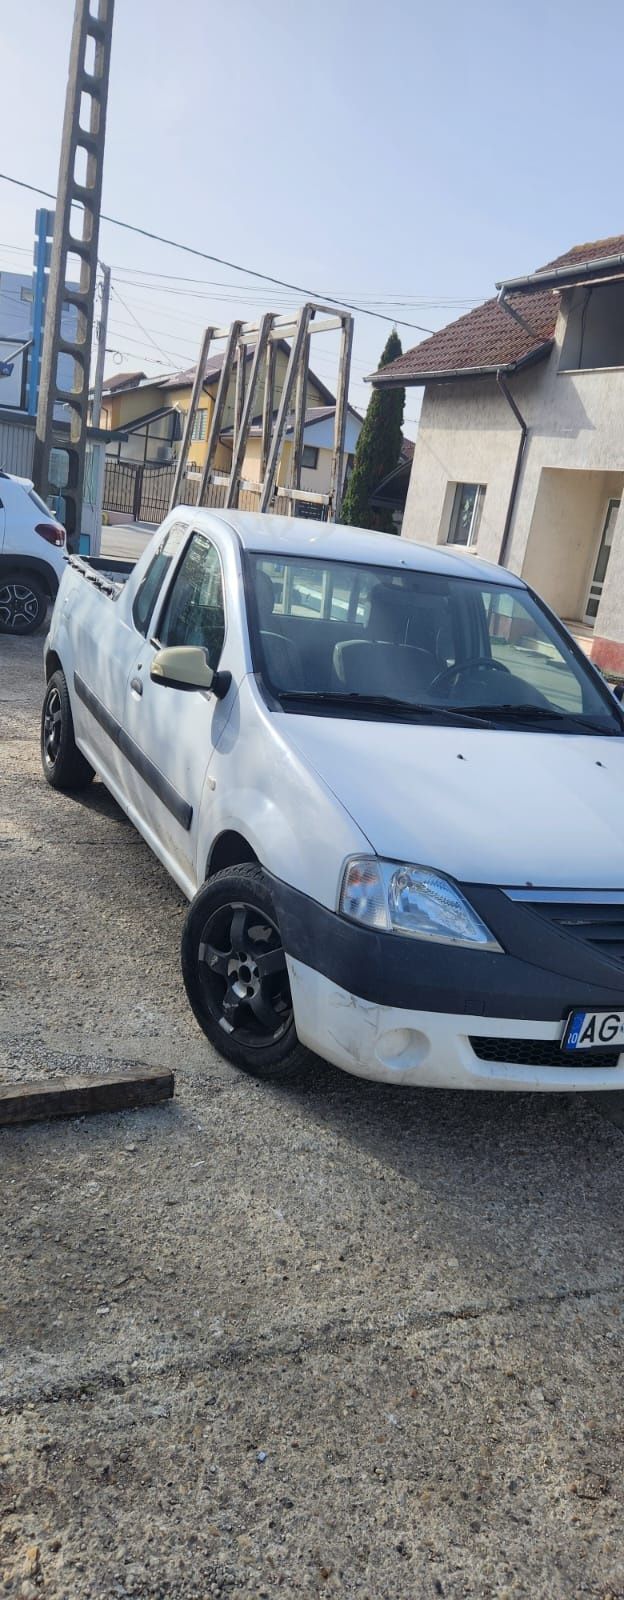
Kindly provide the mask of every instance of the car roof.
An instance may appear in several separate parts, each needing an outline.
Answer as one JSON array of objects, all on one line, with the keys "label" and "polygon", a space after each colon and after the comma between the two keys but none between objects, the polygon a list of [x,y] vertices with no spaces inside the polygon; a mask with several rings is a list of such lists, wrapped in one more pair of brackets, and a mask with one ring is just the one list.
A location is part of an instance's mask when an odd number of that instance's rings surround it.
[{"label": "car roof", "polygon": [[274,555],[327,559],[409,569],[437,574],[508,583],[523,588],[523,581],[503,568],[465,553],[461,547],[418,544],[396,536],[335,523],[261,513],[180,506],[175,511],[192,517],[194,525],[208,533],[226,525],[233,531],[245,550]]},{"label": "car roof", "polygon": [[8,481],[17,485],[28,491],[33,488],[33,480],[3,471],[0,474],[3,482]]}]

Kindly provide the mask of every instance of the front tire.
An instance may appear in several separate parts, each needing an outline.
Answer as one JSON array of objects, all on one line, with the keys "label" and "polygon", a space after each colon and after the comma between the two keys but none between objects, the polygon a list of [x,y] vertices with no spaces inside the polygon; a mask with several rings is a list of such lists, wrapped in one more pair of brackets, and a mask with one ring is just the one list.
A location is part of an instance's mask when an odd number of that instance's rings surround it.
[{"label": "front tire", "polygon": [[47,614],[48,594],[38,579],[26,573],[14,572],[0,578],[0,632],[23,636],[35,632],[43,623]]},{"label": "front tire", "polygon": [[198,1023],[217,1051],[238,1067],[260,1079],[294,1078],[308,1056],[297,1039],[286,961],[272,898],[261,866],[244,864],[217,873],[201,887],[191,904],[182,934],[182,970],[187,996]]},{"label": "front tire", "polygon": [[49,678],[43,703],[41,725],[41,758],[44,775],[48,783],[54,788],[64,790],[80,790],[88,786],[95,776],[94,770],[79,750],[75,740],[72,714],[66,679],[62,670],[58,670]]}]

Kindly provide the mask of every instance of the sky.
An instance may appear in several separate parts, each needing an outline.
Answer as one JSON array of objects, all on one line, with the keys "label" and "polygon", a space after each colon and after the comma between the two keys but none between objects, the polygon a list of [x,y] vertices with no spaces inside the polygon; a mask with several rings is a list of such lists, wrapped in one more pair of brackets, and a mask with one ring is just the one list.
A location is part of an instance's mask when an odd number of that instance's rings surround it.
[{"label": "sky", "polygon": [[[525,0],[521,7],[502,0],[316,0],[227,0],[116,0],[102,206],[111,215],[314,291],[346,298],[389,319],[356,313],[351,400],[363,410],[371,393],[364,376],[374,370],[394,320],[405,350],[427,335],[404,322],[437,329],[492,293],[495,279],[531,271],[576,243],[624,232],[622,54],[624,15],[620,0]],[[193,363],[203,325],[293,308],[302,297],[101,223],[99,256],[111,265],[113,285],[106,370],[164,372]],[[55,191],[74,0],[25,0],[4,9],[1,24],[0,166],[6,173]],[[0,269],[28,271],[37,198],[0,181]],[[330,388],[335,388],[335,348],[327,336],[313,345],[312,365]],[[406,391],[406,434],[415,435],[421,391]]]}]

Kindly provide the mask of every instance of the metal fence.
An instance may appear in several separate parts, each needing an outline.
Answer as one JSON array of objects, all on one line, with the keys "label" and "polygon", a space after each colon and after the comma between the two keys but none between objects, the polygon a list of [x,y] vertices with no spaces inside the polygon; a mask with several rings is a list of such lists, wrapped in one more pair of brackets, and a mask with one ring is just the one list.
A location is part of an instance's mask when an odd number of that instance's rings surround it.
[{"label": "metal fence", "polygon": [[[142,521],[157,524],[163,521],[168,512],[175,471],[175,463],[153,466],[118,460],[107,456],[105,470],[103,509],[107,511],[124,515],[131,521]],[[197,506],[201,476],[196,468],[187,466],[179,493],[179,504]],[[224,508],[226,503],[227,483],[213,483],[208,486],[203,504],[209,508]],[[260,510],[260,485],[257,490],[247,488],[239,490],[238,509],[256,512]],[[327,508],[316,503],[299,501],[296,510],[297,516],[326,520]],[[277,500],[276,509],[284,511],[287,505]]]},{"label": "metal fence", "polygon": [[137,470],[134,464],[120,462],[107,457],[105,464],[103,508],[108,511],[122,513],[135,520],[135,494],[137,478]]},{"label": "metal fence", "polygon": [[[158,524],[164,519],[168,511],[175,469],[174,463],[163,465],[148,465],[124,461],[108,457],[105,464],[103,510],[126,516],[129,521],[143,521]],[[200,479],[198,474],[187,474],[182,497],[184,503],[196,505]],[[224,490],[222,497],[214,503],[223,504]]]}]

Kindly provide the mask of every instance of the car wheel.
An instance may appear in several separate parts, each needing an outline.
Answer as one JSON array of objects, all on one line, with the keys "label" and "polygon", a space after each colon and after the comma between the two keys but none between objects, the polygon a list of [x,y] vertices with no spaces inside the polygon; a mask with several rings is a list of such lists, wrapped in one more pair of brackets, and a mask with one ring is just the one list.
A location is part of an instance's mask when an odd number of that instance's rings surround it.
[{"label": "car wheel", "polygon": [[297,1040],[287,966],[274,906],[262,867],[247,864],[224,870],[205,882],[190,905],[182,936],[182,970],[187,996],[199,1025],[218,1052],[246,1072],[263,1079],[280,1079],[294,1076],[307,1059],[307,1053]]},{"label": "car wheel", "polygon": [[49,596],[38,580],[26,574],[10,574],[0,578],[0,631],[20,635],[26,635],[32,633],[43,624],[47,611]]},{"label": "car wheel", "polygon": [[58,670],[51,677],[47,685],[42,711],[41,728],[41,756],[44,775],[51,787],[66,790],[79,790],[86,787],[94,777],[94,770],[76,746],[71,708],[66,680],[62,671]]}]

